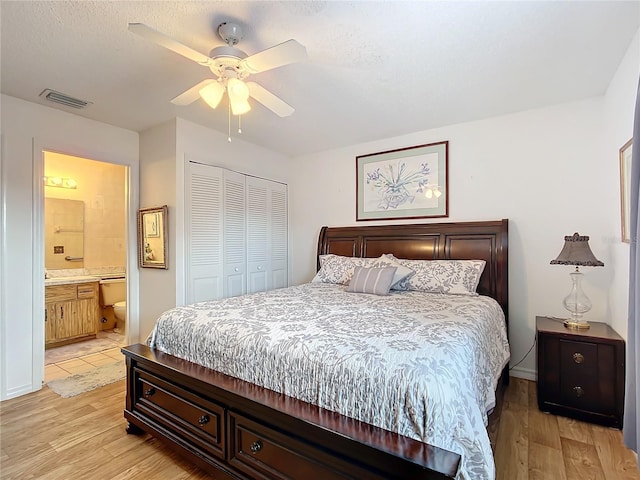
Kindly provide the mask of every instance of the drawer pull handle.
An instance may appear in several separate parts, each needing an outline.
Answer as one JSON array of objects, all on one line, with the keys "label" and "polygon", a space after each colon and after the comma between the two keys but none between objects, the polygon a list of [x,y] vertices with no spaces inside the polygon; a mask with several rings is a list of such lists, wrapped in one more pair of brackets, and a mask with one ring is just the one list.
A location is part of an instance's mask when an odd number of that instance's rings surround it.
[{"label": "drawer pull handle", "polygon": [[581,353],[577,353],[577,352],[573,354],[573,360],[578,364],[582,363],[584,361],[584,357]]},{"label": "drawer pull handle", "polygon": [[257,440],[253,442],[250,447],[251,452],[254,454],[258,453],[262,448],[263,446],[260,440]]},{"label": "drawer pull handle", "polygon": [[573,389],[577,397],[581,397],[584,395],[584,391],[583,388],[579,386],[575,386]]},{"label": "drawer pull handle", "polygon": [[144,390],[144,397],[148,398],[152,396],[155,392],[155,390],[153,387],[147,388],[149,389]]},{"label": "drawer pull handle", "polygon": [[198,423],[201,427],[202,426],[206,425],[210,420],[209,416],[207,415],[202,415],[200,418],[199,416]]}]

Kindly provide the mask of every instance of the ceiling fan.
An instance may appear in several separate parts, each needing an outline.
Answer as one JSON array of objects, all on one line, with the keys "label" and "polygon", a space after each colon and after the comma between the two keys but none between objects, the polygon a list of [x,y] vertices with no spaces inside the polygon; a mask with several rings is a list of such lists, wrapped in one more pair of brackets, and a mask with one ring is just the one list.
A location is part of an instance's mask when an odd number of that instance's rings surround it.
[{"label": "ceiling fan", "polygon": [[227,45],[213,48],[207,56],[141,23],[128,23],[130,31],[210,69],[217,78],[204,80],[171,100],[174,105],[189,105],[201,97],[212,109],[217,107],[226,91],[229,98],[231,110],[234,115],[242,115],[251,109],[247,97],[251,97],[279,116],[286,117],[294,113],[294,108],[256,82],[244,81],[251,75],[289,64],[306,60],[307,56],[306,48],[295,40],[291,39],[250,56],[235,46],[242,38],[242,31],[239,25],[229,22],[224,22],[218,26],[218,34]]}]

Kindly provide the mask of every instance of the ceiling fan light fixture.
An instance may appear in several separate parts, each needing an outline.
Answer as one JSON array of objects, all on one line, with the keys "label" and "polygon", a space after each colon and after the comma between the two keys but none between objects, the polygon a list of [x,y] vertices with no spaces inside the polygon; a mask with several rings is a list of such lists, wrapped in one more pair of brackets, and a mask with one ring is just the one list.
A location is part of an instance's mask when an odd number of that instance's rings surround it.
[{"label": "ceiling fan light fixture", "polygon": [[241,80],[234,78],[230,78],[227,82],[227,91],[233,115],[241,115],[249,112],[251,108],[248,102],[249,94],[250,94],[248,86]]},{"label": "ceiling fan light fixture", "polygon": [[224,86],[220,82],[215,81],[215,82],[210,83],[198,91],[201,97],[211,108],[215,109],[219,104],[221,100],[225,90]]},{"label": "ceiling fan light fixture", "polygon": [[212,108],[217,108],[226,89],[229,97],[229,113],[233,110],[233,115],[240,115],[252,110],[248,100],[249,96],[280,117],[287,117],[293,113],[294,109],[280,98],[254,82],[243,83],[250,75],[263,72],[306,60],[308,56],[305,47],[295,40],[291,39],[256,53],[249,56],[236,46],[242,38],[242,27],[232,22],[225,22],[219,25],[218,32],[226,45],[214,47],[207,56],[144,24],[143,23],[129,23],[129,31],[176,53],[202,66],[208,67],[216,78],[203,80],[171,100],[174,105],[187,106],[201,98]]},{"label": "ceiling fan light fixture", "polygon": [[247,100],[241,101],[236,100],[234,101],[232,97],[230,97],[231,103],[231,108],[233,115],[242,115],[249,112],[251,109],[251,107]]}]

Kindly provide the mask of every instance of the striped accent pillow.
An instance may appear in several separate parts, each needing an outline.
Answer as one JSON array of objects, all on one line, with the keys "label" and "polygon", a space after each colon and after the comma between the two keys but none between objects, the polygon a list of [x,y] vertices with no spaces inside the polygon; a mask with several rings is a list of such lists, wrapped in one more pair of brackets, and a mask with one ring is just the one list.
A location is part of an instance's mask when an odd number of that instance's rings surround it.
[{"label": "striped accent pillow", "polygon": [[367,268],[356,266],[352,277],[346,291],[356,293],[366,293],[378,295],[388,295],[391,286],[393,282],[396,267]]}]

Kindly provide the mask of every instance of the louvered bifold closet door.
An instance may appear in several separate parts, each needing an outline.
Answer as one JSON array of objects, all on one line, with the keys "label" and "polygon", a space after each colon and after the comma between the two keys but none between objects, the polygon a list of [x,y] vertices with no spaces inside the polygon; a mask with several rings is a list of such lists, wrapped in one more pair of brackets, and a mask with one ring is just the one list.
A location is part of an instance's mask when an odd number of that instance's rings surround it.
[{"label": "louvered bifold closet door", "polygon": [[223,215],[224,219],[224,239],[223,243],[224,255],[224,297],[230,297],[245,294],[247,282],[246,277],[247,266],[246,251],[246,200],[245,175],[224,169],[224,191],[223,195],[224,201]]},{"label": "louvered bifold closet door", "polygon": [[186,299],[187,303],[191,303],[222,298],[224,294],[223,283],[223,217],[222,213],[223,205],[223,170],[219,168],[190,162],[186,196],[186,213],[187,257],[187,278]]},{"label": "louvered bifold closet door", "polygon": [[270,271],[268,283],[268,289],[285,288],[288,284],[288,212],[287,185],[270,181],[270,192],[269,212],[270,222]]},{"label": "louvered bifold closet door", "polygon": [[248,292],[253,293],[269,290],[268,280],[270,268],[269,247],[270,238],[269,231],[270,220],[269,215],[269,184],[273,182],[254,177],[246,177],[247,205],[247,258]]}]

